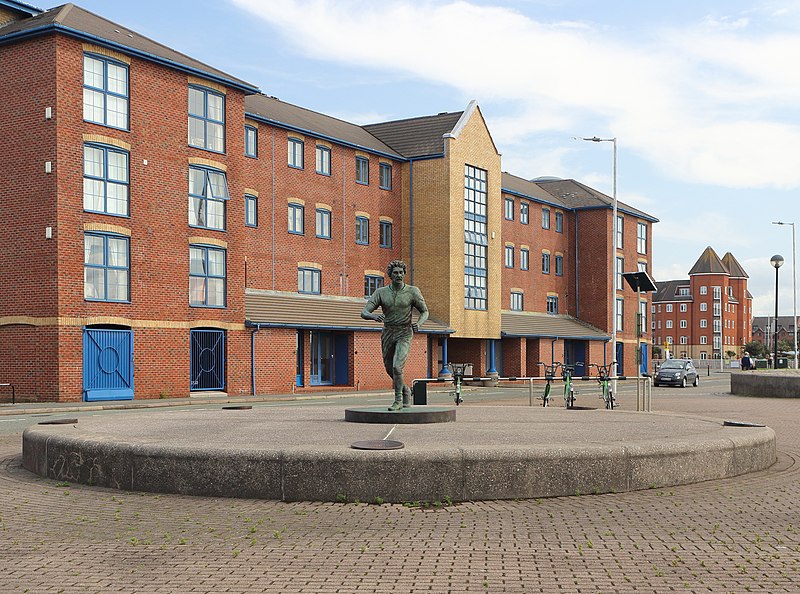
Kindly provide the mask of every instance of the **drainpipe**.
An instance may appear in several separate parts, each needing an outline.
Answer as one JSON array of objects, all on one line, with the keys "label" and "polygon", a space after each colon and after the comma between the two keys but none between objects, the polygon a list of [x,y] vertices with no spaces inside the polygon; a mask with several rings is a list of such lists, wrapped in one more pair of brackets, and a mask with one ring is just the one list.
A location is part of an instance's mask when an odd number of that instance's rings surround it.
[{"label": "drainpipe", "polygon": [[575,234],[574,259],[575,291],[575,317],[579,319],[579,285],[578,280],[579,276],[578,263],[578,211],[574,210],[575,216],[574,230]]},{"label": "drainpipe", "polygon": [[414,191],[413,180],[413,158],[409,162],[409,243],[409,256],[410,278],[410,284],[414,286],[414,208],[413,195]]},{"label": "drainpipe", "polygon": [[496,374],[497,372],[495,366],[495,339],[488,339],[489,345],[489,369],[487,370],[487,374]]},{"label": "drainpipe", "polygon": [[255,335],[260,328],[257,324],[251,333],[251,371],[252,393],[253,396],[256,396],[256,385],[255,362]]},{"label": "drainpipe", "polygon": [[272,126],[272,141],[271,176],[271,190],[272,212],[271,239],[271,253],[272,263],[271,267],[272,281],[271,286],[272,290],[275,290],[275,130]]}]

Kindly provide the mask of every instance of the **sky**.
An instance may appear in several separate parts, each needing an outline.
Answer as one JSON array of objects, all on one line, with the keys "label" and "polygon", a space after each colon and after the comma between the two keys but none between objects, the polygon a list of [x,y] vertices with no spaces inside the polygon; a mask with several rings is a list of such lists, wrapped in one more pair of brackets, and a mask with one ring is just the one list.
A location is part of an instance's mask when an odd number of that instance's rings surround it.
[{"label": "sky", "polygon": [[800,222],[800,0],[675,0],[655,2],[638,0],[210,0],[153,1],[77,0],[78,5],[253,84],[281,100],[359,124],[463,110],[476,99],[502,156],[503,170],[525,178],[552,176],[574,179],[612,195],[612,144],[577,141],[575,137],[617,138],[617,198],[655,217],[651,273],[656,280],[688,279],[688,272],[708,245],[721,256],[730,251],[748,272],[755,316],[774,315],[776,270],[769,263],[774,253],[786,259],[779,273],[779,315],[793,314],[792,226],[773,226],[772,221]]}]

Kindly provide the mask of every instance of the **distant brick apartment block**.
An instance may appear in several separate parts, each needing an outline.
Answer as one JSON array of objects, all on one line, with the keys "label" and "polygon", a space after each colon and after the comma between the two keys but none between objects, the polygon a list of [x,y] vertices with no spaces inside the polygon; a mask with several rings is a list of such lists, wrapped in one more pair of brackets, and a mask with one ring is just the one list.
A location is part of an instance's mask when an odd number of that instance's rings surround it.
[{"label": "distant brick apartment block", "polygon": [[409,279],[425,294],[432,316],[417,336],[407,368],[408,377],[436,377],[451,361],[472,363],[475,374],[538,375],[538,361],[610,362],[609,337],[616,308],[619,358],[623,372],[635,371],[637,348],[646,354],[649,336],[636,331],[637,315],[648,311],[649,297],[640,298],[610,273],[613,256],[622,270],[650,269],[654,217],[620,202],[618,235],[613,238],[611,199],[573,180],[527,180],[502,172],[500,158],[478,104],[473,102],[463,111],[360,126],[271,98],[254,86],[71,4],[43,12],[16,1],[0,0],[0,196],[6,217],[0,235],[0,382],[14,382],[20,400],[71,401],[185,396],[202,390],[235,394],[276,394],[331,385],[346,390],[388,387],[380,358],[380,325],[360,318],[365,296],[386,282],[386,263],[400,257],[409,264]]},{"label": "distant brick apartment block", "polygon": [[709,245],[704,251],[689,272],[689,279],[657,282],[658,289],[652,303],[652,330],[655,343],[665,350],[669,350],[674,357],[701,359],[727,358],[729,351],[740,357],[744,345],[753,339],[752,297],[747,287],[748,275],[730,251],[721,259]]}]

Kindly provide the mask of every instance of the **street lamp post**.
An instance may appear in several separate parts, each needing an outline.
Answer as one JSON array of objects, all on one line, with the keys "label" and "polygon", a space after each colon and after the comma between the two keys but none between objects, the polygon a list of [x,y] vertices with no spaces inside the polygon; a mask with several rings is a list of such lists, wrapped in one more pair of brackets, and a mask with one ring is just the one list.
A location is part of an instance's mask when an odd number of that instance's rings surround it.
[{"label": "street lamp post", "polygon": [[[618,214],[617,191],[617,141],[616,137],[610,138],[600,138],[596,136],[581,139],[585,141],[596,142],[611,142],[613,147],[612,162],[612,233],[611,248],[612,271],[611,294],[612,330],[611,347],[611,351],[612,365],[611,369],[613,378],[617,377],[617,328],[616,292],[617,270],[616,245],[617,239],[617,218]],[[616,387],[616,379],[614,379],[612,389],[614,394],[617,392]]]},{"label": "street lamp post", "polygon": [[795,222],[786,222],[778,221],[771,223],[777,225],[789,225],[792,229],[792,275],[793,297],[793,330],[794,338],[793,342],[794,350],[794,368],[798,370],[798,347],[797,340],[798,336],[797,327],[797,299],[796,276],[796,247]]},{"label": "street lamp post", "polygon": [[773,344],[774,348],[773,357],[773,369],[777,369],[778,345],[778,334],[777,330],[778,324],[778,271],[784,262],[784,258],[782,256],[775,254],[770,260],[771,265],[775,268],[775,325],[773,336]]}]

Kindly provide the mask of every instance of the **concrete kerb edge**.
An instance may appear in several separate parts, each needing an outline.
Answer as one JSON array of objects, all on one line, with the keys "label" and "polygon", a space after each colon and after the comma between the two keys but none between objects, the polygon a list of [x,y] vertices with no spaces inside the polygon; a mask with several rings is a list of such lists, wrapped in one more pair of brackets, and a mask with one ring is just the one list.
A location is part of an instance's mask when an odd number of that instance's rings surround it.
[{"label": "concrete kerb edge", "polygon": [[409,501],[522,499],[657,488],[730,477],[767,468],[776,461],[775,433],[769,428],[731,428],[723,438],[682,438],[665,444],[654,441],[622,446],[586,445],[563,447],[538,446],[507,448],[499,447],[455,448],[420,452],[407,450],[385,451],[333,450],[314,446],[271,450],[224,450],[116,442],[95,438],[71,438],[63,433],[68,427],[28,428],[23,435],[23,466],[31,472],[51,479],[133,491],[296,501]]}]

